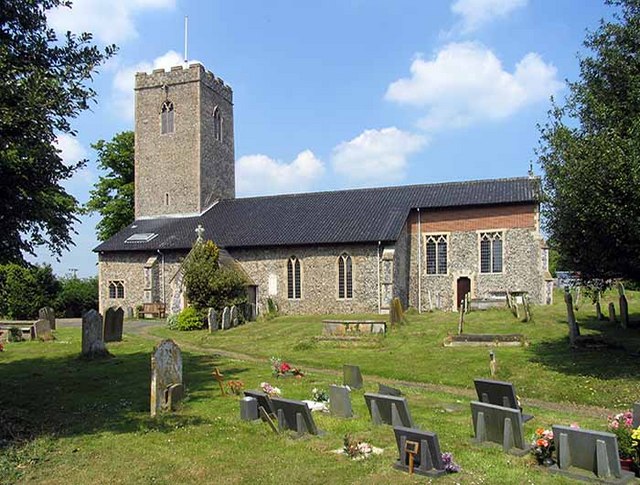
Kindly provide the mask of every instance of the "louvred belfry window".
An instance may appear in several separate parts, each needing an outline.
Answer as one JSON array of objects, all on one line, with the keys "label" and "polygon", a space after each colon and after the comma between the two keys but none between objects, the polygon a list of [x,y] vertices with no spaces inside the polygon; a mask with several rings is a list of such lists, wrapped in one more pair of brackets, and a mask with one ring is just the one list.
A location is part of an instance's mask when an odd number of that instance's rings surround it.
[{"label": "louvred belfry window", "polygon": [[174,133],[174,107],[172,101],[166,101],[162,104],[161,113],[161,133],[163,134]]}]

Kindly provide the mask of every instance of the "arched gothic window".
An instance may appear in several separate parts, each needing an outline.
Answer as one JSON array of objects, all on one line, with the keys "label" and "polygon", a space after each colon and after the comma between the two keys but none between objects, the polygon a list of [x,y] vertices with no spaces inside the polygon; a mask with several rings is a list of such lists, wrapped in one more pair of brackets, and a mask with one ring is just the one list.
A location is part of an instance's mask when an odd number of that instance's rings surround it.
[{"label": "arched gothic window", "polygon": [[162,104],[161,113],[161,134],[166,134],[174,132],[174,107],[172,102],[167,100]]},{"label": "arched gothic window", "polygon": [[353,296],[353,270],[351,257],[344,252],[338,259],[338,297],[341,299],[351,299]]},{"label": "arched gothic window", "polygon": [[219,108],[217,106],[214,108],[213,117],[214,139],[217,141],[222,141],[222,116]]},{"label": "arched gothic window", "polygon": [[114,299],[122,299],[125,297],[124,286],[124,281],[109,281],[108,285],[109,293],[109,298]]},{"label": "arched gothic window", "polygon": [[288,299],[301,299],[301,280],[300,276],[301,270],[300,260],[294,256],[289,258],[287,265],[287,272],[288,294]]}]

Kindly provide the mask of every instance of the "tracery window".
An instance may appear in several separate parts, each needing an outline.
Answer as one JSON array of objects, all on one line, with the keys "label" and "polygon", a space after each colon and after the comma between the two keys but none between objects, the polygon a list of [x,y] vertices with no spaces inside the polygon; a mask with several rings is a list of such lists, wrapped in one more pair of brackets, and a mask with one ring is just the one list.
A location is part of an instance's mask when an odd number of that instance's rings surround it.
[{"label": "tracery window", "polygon": [[341,299],[349,299],[353,298],[353,271],[352,258],[344,252],[338,259],[338,297]]},{"label": "tracery window", "polygon": [[428,275],[443,274],[447,274],[448,244],[447,235],[426,235],[426,270]]},{"label": "tracery window", "polygon": [[481,273],[498,273],[502,272],[503,266],[503,236],[501,232],[486,232],[484,233],[480,233],[480,249]]},{"label": "tracery window", "polygon": [[161,113],[161,134],[166,134],[174,132],[174,107],[172,102],[167,100],[162,104]]},{"label": "tracery window", "polygon": [[109,293],[109,299],[124,299],[125,295],[124,282],[122,281],[109,281],[108,285]]},{"label": "tracery window", "polygon": [[288,297],[290,299],[301,299],[301,266],[300,261],[296,256],[291,256],[287,263],[287,275]]}]

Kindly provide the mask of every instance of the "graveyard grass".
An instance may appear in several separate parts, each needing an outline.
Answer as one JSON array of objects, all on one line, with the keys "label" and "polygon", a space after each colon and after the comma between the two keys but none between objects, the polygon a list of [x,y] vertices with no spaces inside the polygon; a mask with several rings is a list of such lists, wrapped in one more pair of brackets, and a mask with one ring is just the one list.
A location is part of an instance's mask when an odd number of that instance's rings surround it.
[{"label": "graveyard grass", "polygon": [[[55,484],[116,483],[318,483],[425,483],[425,478],[413,478],[390,467],[397,457],[392,429],[387,426],[373,427],[368,416],[362,393],[377,390],[376,382],[385,382],[403,389],[417,427],[438,432],[442,451],[452,451],[463,472],[438,479],[438,483],[572,483],[537,467],[531,456],[519,458],[503,454],[501,448],[471,445],[472,429],[469,404],[473,377],[489,377],[488,348],[442,348],[442,339],[457,328],[456,314],[436,313],[408,316],[408,323],[385,336],[369,338],[360,343],[316,342],[313,337],[321,333],[321,317],[281,317],[270,321],[256,322],[210,336],[206,331],[178,332],[155,326],[138,333],[125,332],[124,341],[107,345],[114,357],[95,361],[80,360],[80,330],[67,328],[55,331],[56,341],[9,344],[0,355],[0,424],[29,438],[20,445],[0,449],[0,483],[22,482]],[[531,345],[523,348],[496,348],[499,379],[513,381],[526,409],[537,417],[524,426],[527,442],[536,428],[578,422],[582,427],[604,430],[606,413],[627,409],[638,397],[637,352],[640,347],[640,331],[634,328],[624,331],[606,322],[595,322],[593,306],[584,301],[576,314],[583,334],[602,334],[628,349],[570,351],[561,300],[554,307],[534,307],[534,323],[518,323],[506,309],[472,313],[468,317],[465,332],[524,333]],[[237,397],[222,397],[211,372],[217,366],[228,380],[243,380],[246,389],[257,388],[263,380],[279,386],[287,398],[308,400],[314,387],[327,389],[330,383],[340,383],[342,363],[360,364],[366,387],[351,394],[356,419],[344,420],[314,413],[317,426],[326,432],[323,436],[294,439],[287,435],[274,435],[265,424],[240,422]],[[187,396],[178,413],[149,418],[150,353],[161,337],[172,337],[181,347]],[[357,463],[330,452],[341,447],[345,433],[385,449],[383,454]],[[274,354],[308,372],[304,379],[273,379],[267,359]],[[628,292],[632,320],[640,321],[640,299],[637,293]],[[428,383],[429,389],[409,384]],[[213,349],[225,350],[223,357]]]}]

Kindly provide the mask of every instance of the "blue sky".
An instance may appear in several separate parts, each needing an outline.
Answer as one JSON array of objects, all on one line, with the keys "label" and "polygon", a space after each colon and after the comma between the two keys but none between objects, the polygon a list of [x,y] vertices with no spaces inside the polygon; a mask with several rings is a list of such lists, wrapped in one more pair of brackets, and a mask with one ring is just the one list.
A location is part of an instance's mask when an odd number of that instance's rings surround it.
[{"label": "blue sky", "polygon": [[[225,2],[214,0],[75,0],[73,9],[50,12],[48,21],[57,31],[90,31],[98,44],[117,43],[120,52],[94,78],[98,104],[74,121],[77,137],[60,136],[59,146],[66,161],[89,158],[88,166],[64,185],[83,203],[100,174],[90,144],[133,127],[133,73],[181,63],[184,53],[184,15],[189,17],[189,61],[199,61],[233,87],[235,107],[236,190],[238,196],[518,176],[525,176],[538,142],[537,124],[545,121],[551,95],[561,98],[566,94],[565,79],[575,80],[579,73],[577,56],[587,28],[596,29],[599,19],[612,13],[600,0],[345,0],[306,2],[287,0]],[[83,217],[76,227],[75,247],[58,261],[44,250],[33,261],[51,263],[56,273],[62,276],[75,267],[81,277],[97,274],[95,226],[98,217]]]}]

